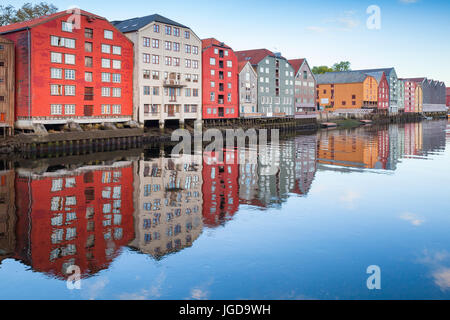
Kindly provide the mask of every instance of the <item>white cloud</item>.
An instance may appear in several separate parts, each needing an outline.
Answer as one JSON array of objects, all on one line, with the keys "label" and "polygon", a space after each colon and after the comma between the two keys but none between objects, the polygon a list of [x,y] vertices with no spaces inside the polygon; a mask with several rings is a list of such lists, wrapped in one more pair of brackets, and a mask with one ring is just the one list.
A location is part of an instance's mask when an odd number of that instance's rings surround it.
[{"label": "white cloud", "polygon": [[420,0],[398,0],[402,3],[409,4],[416,3]]},{"label": "white cloud", "polygon": [[340,198],[340,201],[345,204],[345,206],[349,209],[353,209],[356,205],[356,201],[361,198],[361,194],[357,192],[351,190],[347,190]]},{"label": "white cloud", "polygon": [[399,217],[402,219],[410,223],[415,226],[421,226],[424,222],[425,224],[425,219],[422,218],[414,214],[410,213],[406,213]]},{"label": "white cloud", "polygon": [[442,269],[435,271],[432,275],[434,279],[435,284],[440,287],[441,290],[446,291],[450,289],[450,268],[442,268]]}]

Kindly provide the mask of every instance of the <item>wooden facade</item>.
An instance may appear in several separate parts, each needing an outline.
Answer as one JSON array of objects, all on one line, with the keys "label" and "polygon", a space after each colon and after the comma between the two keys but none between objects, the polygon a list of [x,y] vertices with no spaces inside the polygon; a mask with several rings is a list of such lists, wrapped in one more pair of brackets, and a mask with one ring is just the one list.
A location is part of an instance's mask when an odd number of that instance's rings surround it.
[{"label": "wooden facade", "polygon": [[14,112],[15,90],[14,72],[15,56],[14,43],[11,41],[0,36],[0,127],[5,128],[4,133],[12,134],[14,126]]}]

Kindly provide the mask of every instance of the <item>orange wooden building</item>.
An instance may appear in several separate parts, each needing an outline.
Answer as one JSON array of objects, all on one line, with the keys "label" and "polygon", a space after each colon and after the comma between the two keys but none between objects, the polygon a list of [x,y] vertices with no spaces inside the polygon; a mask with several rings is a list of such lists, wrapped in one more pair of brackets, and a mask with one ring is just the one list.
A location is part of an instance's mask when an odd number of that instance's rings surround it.
[{"label": "orange wooden building", "polygon": [[317,84],[317,103],[321,110],[335,111],[341,109],[376,109],[378,104],[378,83],[374,77],[364,73],[350,71],[348,72],[333,72],[317,75],[316,74]]},{"label": "orange wooden building", "polygon": [[0,127],[4,128],[4,133],[12,134],[14,126],[14,107],[15,85],[14,73],[15,55],[14,42],[0,36]]}]

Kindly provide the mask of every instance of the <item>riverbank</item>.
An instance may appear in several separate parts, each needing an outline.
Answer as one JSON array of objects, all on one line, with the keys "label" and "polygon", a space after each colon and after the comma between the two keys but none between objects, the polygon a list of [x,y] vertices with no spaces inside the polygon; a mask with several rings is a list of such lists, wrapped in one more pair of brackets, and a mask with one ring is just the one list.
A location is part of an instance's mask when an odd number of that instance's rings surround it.
[{"label": "riverbank", "polygon": [[[163,132],[158,128],[131,128],[109,129],[105,128],[101,130],[52,132],[45,135],[31,134],[21,134],[11,137],[0,138],[0,157],[5,158],[13,158],[22,157],[29,158],[52,157],[58,155],[84,155],[99,152],[107,152],[117,150],[126,150],[148,146],[156,146],[160,144],[171,144],[172,133],[177,128],[166,128]],[[288,135],[292,133],[310,132],[319,130],[325,121],[337,124],[332,129],[349,129],[371,124],[382,124],[412,122],[424,120],[423,114],[402,114],[391,116],[372,114],[357,117],[349,115],[339,117],[321,114],[299,119],[289,118],[283,118],[216,120],[204,120],[203,131],[210,129],[218,129],[222,131],[229,129],[241,129],[245,131],[249,129],[263,130],[279,129],[282,135]],[[447,117],[447,114],[431,114],[433,118]],[[194,129],[187,125],[186,129],[193,133]],[[368,120],[363,124],[362,119]]]}]

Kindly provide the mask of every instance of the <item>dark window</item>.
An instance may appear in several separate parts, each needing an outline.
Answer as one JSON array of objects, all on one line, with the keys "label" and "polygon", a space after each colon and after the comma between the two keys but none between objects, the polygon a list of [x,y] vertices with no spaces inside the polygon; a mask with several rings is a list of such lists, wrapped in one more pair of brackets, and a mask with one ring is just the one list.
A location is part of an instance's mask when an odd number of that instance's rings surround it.
[{"label": "dark window", "polygon": [[354,100],[352,103],[353,106],[356,106],[356,102]]},{"label": "dark window", "polygon": [[4,45],[0,44],[0,50],[4,50]]},{"label": "dark window", "polygon": [[4,67],[5,64],[4,61],[0,61],[0,67]]},{"label": "dark window", "polygon": [[85,184],[86,183],[93,183],[94,181],[94,176],[92,172],[87,172],[89,173],[84,174],[83,179]]},{"label": "dark window", "polygon": [[95,199],[95,189],[93,188],[87,188],[85,191],[86,202],[87,201],[94,201]]},{"label": "dark window", "polygon": [[356,95],[352,95],[352,99],[356,99]]},{"label": "dark window", "polygon": [[5,97],[4,96],[0,96],[0,102],[4,102],[5,101]]},{"label": "dark window", "polygon": [[85,87],[85,100],[92,101],[94,98],[94,88],[92,87]]},{"label": "dark window", "polygon": [[85,105],[84,108],[84,115],[87,116],[93,116],[94,106],[92,105]]},{"label": "dark window", "polygon": [[342,105],[345,106],[346,105],[346,101],[342,101]]},{"label": "dark window", "polygon": [[93,58],[91,57],[86,56],[85,59],[85,67],[93,67]]},{"label": "dark window", "polygon": [[93,29],[87,28],[85,28],[85,37],[91,39],[93,38]]},{"label": "dark window", "polygon": [[0,83],[3,83],[4,81],[4,79],[2,78],[0,78]]}]

